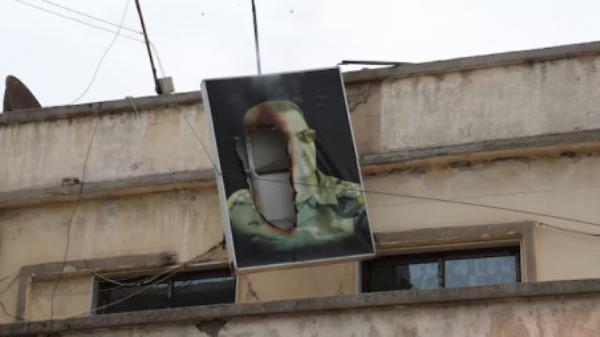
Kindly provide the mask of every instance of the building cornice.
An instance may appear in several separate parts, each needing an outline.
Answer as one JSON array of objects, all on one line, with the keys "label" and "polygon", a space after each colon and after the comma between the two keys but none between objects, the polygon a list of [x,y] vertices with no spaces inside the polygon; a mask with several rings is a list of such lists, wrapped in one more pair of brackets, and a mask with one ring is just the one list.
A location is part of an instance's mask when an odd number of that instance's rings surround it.
[{"label": "building cornice", "polygon": [[46,107],[35,109],[28,109],[5,113],[0,114],[0,126],[34,122],[41,122],[106,115],[118,113],[126,111],[132,112],[171,106],[178,106],[194,104],[200,104],[202,101],[201,91],[193,91],[168,95],[131,98],[124,98],[124,99],[63,106]]},{"label": "building cornice", "polygon": [[[361,171],[364,176],[390,173],[423,166],[442,165],[459,166],[467,162],[503,160],[513,158],[558,157],[562,155],[577,156],[577,152],[600,152],[600,130],[587,130],[566,133],[504,139],[431,148],[411,149],[366,155],[361,158]],[[78,199],[87,200],[187,189],[215,188],[216,184],[214,170],[208,168],[195,170],[153,174],[102,181],[85,182],[83,188],[78,184],[65,186],[31,187],[18,190],[0,192],[0,209],[26,207],[59,202],[71,202]]]},{"label": "building cornice", "polygon": [[532,64],[538,62],[544,62],[585,56],[600,55],[600,41],[565,45],[552,47],[474,56],[419,63],[407,63],[392,67],[356,71],[345,73],[344,77],[347,84],[372,81],[377,81],[427,75],[436,75],[445,73],[524,64]]},{"label": "building cornice", "polygon": [[[464,71],[521,64],[527,64],[594,55],[600,55],[600,41],[536,49],[492,54],[418,63],[407,63],[392,67],[345,72],[343,76],[346,84],[428,75],[434,75],[452,72]],[[127,111],[154,109],[158,107],[191,104],[200,104],[202,100],[200,91],[189,92],[167,95],[142,97],[64,106],[47,107],[36,109],[30,109],[0,114],[0,126],[22,123],[47,121],[94,116],[117,113]]]}]

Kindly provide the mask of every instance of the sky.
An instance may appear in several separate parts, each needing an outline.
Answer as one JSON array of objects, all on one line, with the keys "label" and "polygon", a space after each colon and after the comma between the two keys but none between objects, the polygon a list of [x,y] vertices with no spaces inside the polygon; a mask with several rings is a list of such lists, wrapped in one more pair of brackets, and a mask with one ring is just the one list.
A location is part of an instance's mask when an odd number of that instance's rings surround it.
[{"label": "sky", "polygon": [[[344,60],[361,60],[419,62],[585,42],[600,40],[600,1],[594,0],[453,0],[425,0],[415,1],[393,0],[256,0],[263,73],[330,67]],[[45,0],[0,0],[0,77],[15,75],[27,85],[43,106],[52,106],[154,95],[154,86],[146,48],[142,42],[120,37],[114,40],[115,34],[76,22],[27,6],[24,2],[113,31],[117,28],[62,9]],[[140,0],[149,35],[158,52],[164,73],[159,69],[159,76],[172,76],[177,93],[198,90],[203,79],[257,74],[250,0]],[[123,26],[134,31],[120,30],[124,34],[142,40],[141,28],[133,0],[52,0],[52,2],[118,24],[126,7]],[[0,84],[0,92],[4,92],[4,80]],[[99,67],[99,60],[108,51]]]}]

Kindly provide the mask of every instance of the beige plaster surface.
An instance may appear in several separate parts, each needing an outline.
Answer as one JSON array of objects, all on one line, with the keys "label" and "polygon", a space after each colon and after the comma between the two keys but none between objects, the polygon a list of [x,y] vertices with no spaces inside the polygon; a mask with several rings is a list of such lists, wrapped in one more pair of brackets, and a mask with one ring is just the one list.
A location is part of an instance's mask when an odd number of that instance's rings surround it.
[{"label": "beige plaster surface", "polygon": [[[88,277],[72,278],[59,282],[56,286],[56,291],[54,291],[55,284],[54,280],[31,282],[27,298],[28,302],[26,307],[25,320],[35,320],[50,319],[51,316],[56,319],[67,318],[81,315],[83,314],[88,315],[91,309],[91,300],[93,296],[93,278],[89,275]],[[53,303],[53,309],[50,308]],[[52,295],[54,292],[54,300]]]},{"label": "beige plaster surface", "polygon": [[417,76],[394,80],[384,80],[381,91],[381,147],[383,151],[411,148],[420,148],[476,142],[493,139],[500,139],[599,128],[600,124],[600,57],[590,56],[577,58],[449,73],[433,76]]},{"label": "beige plaster surface", "polygon": [[[215,247],[223,238],[223,234],[215,189],[197,191],[180,191],[150,194],[133,197],[87,201],[81,202],[73,218],[69,232],[70,242],[66,260],[77,260],[169,252],[176,253],[179,262],[187,261]],[[0,276],[18,272],[21,266],[62,261],[65,251],[69,220],[73,211],[74,204],[70,203],[20,209],[5,210],[0,213]],[[8,297],[0,297],[9,312],[14,314],[16,306],[16,287],[12,286]],[[74,279],[65,278],[62,282],[67,288]],[[57,298],[56,308],[60,313],[62,304]],[[0,313],[0,320],[13,320]],[[36,312],[32,312],[33,317],[38,317]]]},{"label": "beige plaster surface", "polygon": [[[394,174],[366,178],[366,188],[372,225],[377,232],[399,232],[413,229],[491,224],[525,221],[540,222],[563,228],[598,233],[598,228],[550,218],[448,203],[417,200],[380,195],[371,191],[393,192],[450,199],[559,215],[593,221],[600,216],[600,210],[594,203],[600,196],[600,188],[592,183],[600,180],[600,157],[583,155],[575,158],[560,157],[525,160],[508,160],[481,164],[459,169],[444,167],[430,168],[423,174]],[[215,189],[197,191],[177,191],[122,198],[82,202],[73,220],[68,260],[173,251],[182,262],[204,252],[222,240],[222,231]],[[0,214],[0,275],[16,272],[21,265],[60,261],[64,252],[66,226],[73,204],[6,210]],[[353,293],[356,284],[354,264],[344,264],[250,274],[240,278],[238,301],[245,302],[325,296]],[[535,241],[538,281],[600,277],[600,253],[598,238],[566,233],[545,227],[537,227],[535,233]],[[16,302],[14,285],[10,292],[0,297],[10,311]]]},{"label": "beige plaster surface", "polygon": [[240,275],[239,280],[239,302],[242,303],[288,299],[296,299],[340,295],[354,294],[356,290],[355,286],[356,264],[351,262],[349,263],[333,264],[317,266],[255,273],[251,274]]},{"label": "beige plaster surface", "polygon": [[97,117],[93,117],[58,120],[47,122],[24,123],[0,127],[0,157],[3,163],[0,167],[0,192],[36,187],[60,186],[63,177],[74,177],[81,179],[88,146],[91,143],[84,181],[96,181],[111,180],[157,173],[161,173],[210,168],[210,163],[190,128],[184,118],[188,120],[206,145],[208,141],[205,127],[202,104],[134,112],[133,106],[131,111]]},{"label": "beige plaster surface", "polygon": [[186,336],[237,337],[270,336],[274,337],[295,336],[354,336],[385,337],[389,336],[408,337],[434,336],[463,337],[478,336],[499,337],[503,336],[522,337],[596,336],[600,330],[600,298],[596,296],[582,298],[514,300],[501,302],[420,306],[398,306],[352,310],[339,310],[326,312],[304,313],[286,315],[234,318],[214,325],[208,328],[201,323],[196,326],[189,324],[135,327],[116,330],[65,334],[65,336],[114,336],[119,337]]},{"label": "beige plaster surface", "polygon": [[[352,87],[349,91],[355,98],[352,115],[358,145],[365,153],[456,144],[494,139],[598,128],[600,124],[600,76],[597,72],[600,56],[477,70],[436,76],[421,76]],[[574,158],[560,157],[531,159],[523,158],[475,163],[470,167],[429,167],[409,173],[401,172],[366,177],[365,181],[372,227],[378,232],[399,232],[412,229],[494,224],[525,221],[540,222],[567,229],[600,233],[600,228],[533,214],[523,214],[444,202],[391,196],[389,192],[471,202],[598,222],[600,218],[600,155],[579,154]],[[16,283],[9,283],[23,265],[62,261],[68,232],[70,239],[67,260],[76,260],[168,252],[176,253],[179,261],[185,261],[205,252],[222,240],[223,234],[216,189],[173,191],[85,201],[81,203],[68,226],[75,202],[0,210],[0,299],[9,313],[14,313],[16,302]],[[183,117],[187,117],[204,142],[208,144],[202,106],[198,104],[135,112],[131,110],[97,118],[78,118],[0,126],[0,192],[59,185],[64,177],[80,177],[88,146],[95,128],[95,137],[90,149],[85,181],[101,181],[163,173],[210,168],[209,161]],[[356,283],[354,265],[345,264],[251,274],[240,278],[239,301],[249,301],[324,296],[353,293]],[[538,280],[600,277],[598,238],[569,234],[541,226],[534,231]],[[33,284],[28,297],[27,314],[36,319],[45,313],[45,285]],[[68,315],[82,308],[89,297],[83,294],[73,299],[57,300],[57,315]],[[92,281],[67,277],[61,284],[67,288],[83,288]],[[12,321],[10,315],[0,312],[0,322]]]}]

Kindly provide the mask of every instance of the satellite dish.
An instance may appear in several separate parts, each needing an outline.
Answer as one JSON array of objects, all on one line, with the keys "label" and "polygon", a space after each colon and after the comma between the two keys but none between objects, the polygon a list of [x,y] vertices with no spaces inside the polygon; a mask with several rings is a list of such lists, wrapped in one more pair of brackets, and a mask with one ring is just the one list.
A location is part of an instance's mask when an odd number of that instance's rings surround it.
[{"label": "satellite dish", "polygon": [[5,89],[3,107],[3,111],[6,112],[24,109],[39,108],[42,106],[30,91],[19,79],[11,75],[7,75],[5,83]]}]

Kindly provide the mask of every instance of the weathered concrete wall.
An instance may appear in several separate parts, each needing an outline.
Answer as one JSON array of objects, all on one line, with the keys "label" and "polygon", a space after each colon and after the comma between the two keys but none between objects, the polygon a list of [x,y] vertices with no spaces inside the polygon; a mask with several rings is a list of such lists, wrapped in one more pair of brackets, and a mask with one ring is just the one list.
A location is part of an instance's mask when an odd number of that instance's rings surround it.
[{"label": "weathered concrete wall", "polygon": [[[377,191],[444,198],[559,215],[592,221],[600,216],[600,211],[593,203],[600,198],[600,189],[589,182],[600,181],[600,156],[582,155],[574,158],[565,157],[509,160],[474,164],[469,168],[432,167],[419,171],[367,177],[366,184],[371,219],[376,233],[399,232],[416,229],[505,223],[523,221],[541,222],[569,229],[598,232],[597,228],[554,219],[442,202],[435,202],[380,195]],[[204,252],[221,240],[222,232],[215,189],[196,191],[179,191],[158,193],[143,196],[83,202],[74,218],[68,260],[173,251],[182,262]],[[0,274],[5,275],[17,271],[21,265],[60,261],[64,252],[67,224],[73,204],[6,210],[0,214]],[[238,301],[249,302],[291,298],[303,298],[355,293],[356,279],[355,264],[348,264],[249,274],[240,278]],[[598,238],[559,231],[544,226],[535,229],[535,256],[537,281],[600,277],[600,252]],[[15,302],[15,285],[2,298],[11,313]],[[71,305],[56,298],[56,318],[65,309],[60,307]],[[61,282],[68,286],[72,279],[66,279]],[[45,317],[38,313],[31,317]]]},{"label": "weathered concrete wall", "polygon": [[[434,76],[419,75],[347,85],[357,144],[360,154],[386,153],[408,148],[420,148],[579,130],[600,128],[600,75],[596,70],[600,63],[600,56],[585,57],[446,73]],[[558,215],[592,221],[600,218],[600,209],[594,204],[600,197],[600,159],[596,152],[582,153],[562,157],[556,152],[553,157],[479,161],[462,165],[430,164],[365,177],[371,222],[376,232],[387,233],[417,229],[533,221],[568,229],[598,233],[596,227],[550,218],[441,202],[390,196],[395,193],[459,200]],[[12,322],[18,300],[17,276],[21,266],[62,261],[68,234],[70,240],[67,261],[174,252],[180,262],[206,252],[220,242],[223,237],[215,188],[186,187],[176,190],[81,201],[69,227],[74,202],[35,205],[24,208],[1,208],[0,216],[0,298],[7,312],[0,312],[0,322]],[[60,185],[64,177],[80,178],[89,145],[90,150],[85,177],[86,182],[106,181],[157,174],[210,169],[210,163],[186,121],[184,115],[204,142],[208,144],[201,102],[195,101],[187,104],[137,108],[132,105],[113,113],[46,120],[39,118],[17,123],[0,123],[0,193]],[[337,265],[251,274],[240,279],[238,301],[243,302],[349,294],[356,290],[356,264]],[[600,277],[600,251],[597,238],[539,227],[534,231],[537,280],[550,280]],[[91,279],[87,275],[62,279],[55,300],[55,317],[66,317],[90,307]],[[33,320],[49,317],[47,292],[51,281],[33,282],[29,288],[25,315]],[[74,299],[67,299],[66,293],[79,288]]]},{"label": "weathered concrete wall", "polygon": [[[26,306],[25,319],[30,320],[39,320],[48,319],[51,313],[53,318],[61,318],[74,317],[90,312],[93,295],[93,279],[90,275],[86,277],[70,278],[65,280],[56,285],[56,291],[54,291],[55,284],[55,280],[40,282],[32,282],[29,289]],[[54,302],[52,311],[51,306]]]},{"label": "weathered concrete wall", "polygon": [[422,148],[476,142],[493,139],[500,139],[599,128],[600,121],[600,57],[591,56],[545,62],[497,67],[459,72],[451,72],[434,76],[415,76],[394,80],[384,80],[381,89],[381,151],[399,150],[405,148]]},{"label": "weathered concrete wall", "polygon": [[375,308],[357,310],[310,314],[266,316],[258,319],[248,318],[232,319],[219,328],[204,328],[200,325],[184,325],[153,327],[142,327],[122,330],[100,331],[92,333],[68,333],[63,336],[121,336],[125,337],[174,336],[222,337],[303,336],[319,337],[342,336],[364,336],[377,337],[398,336],[415,337],[424,336],[473,337],[487,336],[491,337],[512,336],[534,337],[573,336],[589,337],[597,334],[600,330],[600,296],[589,298],[571,299],[567,301],[555,300],[510,302],[506,303],[460,305]]},{"label": "weathered concrete wall", "polygon": [[244,303],[279,300],[284,299],[296,299],[342,295],[347,295],[356,293],[356,263],[343,263],[338,264],[273,271],[255,273],[251,274],[240,275],[239,290],[239,302]]},{"label": "weathered concrete wall", "polygon": [[400,231],[406,229],[429,228],[516,222],[523,221],[538,221],[584,231],[599,231],[596,227],[540,216],[515,213],[499,210],[435,201],[421,200],[376,193],[381,192],[431,197],[519,209],[546,214],[551,214],[594,222],[600,218],[600,209],[594,205],[600,196],[600,187],[595,182],[600,181],[600,156],[583,154],[578,157],[572,158],[558,156],[554,157],[532,159],[524,158],[476,163],[466,167],[435,166],[367,178],[366,184],[370,214],[377,232]]},{"label": "weathered concrete wall", "polygon": [[[178,262],[183,262],[205,253],[220,243],[223,238],[223,233],[216,189],[204,189],[167,192],[81,202],[73,218],[69,234],[67,261],[116,257],[145,254],[171,252],[176,254]],[[10,276],[0,283],[1,289],[7,286],[6,291],[0,292],[0,298],[10,315],[0,312],[0,322],[11,322],[16,313],[18,286],[17,278],[20,267],[27,265],[60,262],[65,252],[69,220],[75,204],[65,203],[46,206],[3,210],[0,214],[0,275]],[[303,298],[354,293],[354,264],[335,266],[304,268],[299,270],[246,275],[240,281],[239,302],[288,298]],[[61,279],[54,300],[53,318],[63,318],[90,311],[92,280],[89,275],[76,277],[68,276],[77,271],[66,268],[66,278]],[[26,319],[46,319],[50,317],[50,294],[55,282],[56,276],[47,281],[31,281],[26,304]],[[226,255],[222,253],[207,257],[222,261]]]},{"label": "weathered concrete wall", "polygon": [[24,323],[5,326],[0,326],[0,336],[62,335],[69,336],[276,336],[445,336],[525,336],[530,337],[553,336],[596,336],[600,330],[600,296],[598,292],[598,280],[545,283],[432,290],[413,290],[353,296],[344,296],[296,301],[282,301],[240,305],[223,305],[157,310],[79,318],[62,321]]},{"label": "weathered concrete wall", "polygon": [[523,214],[467,205],[389,196],[375,193],[379,191],[462,201],[553,215],[593,222],[600,218],[600,209],[594,204],[600,197],[600,187],[593,182],[600,181],[600,155],[583,155],[574,158],[562,157],[530,159],[525,158],[475,164],[469,167],[430,167],[415,171],[370,178],[366,180],[369,207],[372,222],[376,232],[382,233],[415,229],[505,223],[523,221],[541,222],[558,228],[538,226],[534,232],[535,244],[536,275],[538,281],[600,277],[600,252],[599,237],[563,231],[559,229],[580,231],[584,233],[600,234],[599,227],[537,215]]},{"label": "weathered concrete wall", "polygon": [[139,176],[156,173],[164,173],[206,168],[211,168],[210,163],[183,116],[187,118],[204,142],[208,142],[204,125],[203,108],[200,104],[177,107],[164,108],[134,112],[133,105],[129,110],[118,114],[95,117],[78,118],[0,126],[0,156],[4,165],[0,165],[0,191],[10,191],[31,187],[60,186],[63,177],[73,177],[81,179],[88,146],[91,142],[86,172],[85,181],[100,181]]},{"label": "weathered concrete wall", "polygon": [[[397,79],[349,84],[347,89],[359,152],[363,155],[412,148],[423,148],[484,141],[600,128],[600,56],[586,56],[584,57],[463,71],[454,71],[434,76],[418,75]],[[102,181],[160,173],[206,169],[210,169],[210,163],[184,118],[186,117],[203,141],[208,144],[202,103],[196,102],[177,106],[137,109],[133,105],[117,114],[6,125],[0,127],[0,156],[5,164],[0,167],[0,192],[32,187],[59,185],[64,177],[82,177],[82,167],[90,140],[96,129],[88,160],[86,181]]]},{"label": "weathered concrete wall", "polygon": [[[135,197],[108,199],[81,202],[69,226],[69,222],[75,205],[70,203],[38,207],[7,210],[0,212],[0,275],[12,275],[17,273],[22,266],[62,261],[69,238],[67,260],[82,260],[154,253],[172,252],[176,254],[179,261],[186,261],[211,249],[222,240],[223,235],[215,190],[179,191],[142,195]],[[29,311],[33,318],[48,317],[50,311],[43,310],[42,302],[47,302],[47,298],[35,299],[37,290],[33,288],[27,308],[36,307],[35,311]],[[12,285],[1,298],[10,313],[15,314],[17,282]],[[67,296],[56,296],[55,317],[67,317],[72,310],[79,310],[80,305],[75,309],[64,309],[71,304],[63,301]],[[91,279],[83,281],[79,278],[66,278],[61,281],[67,291],[78,288],[81,281],[86,283],[91,292]],[[89,295],[85,307],[88,311],[91,304]],[[11,318],[4,315],[4,321]],[[7,284],[12,278],[2,283]]]}]

